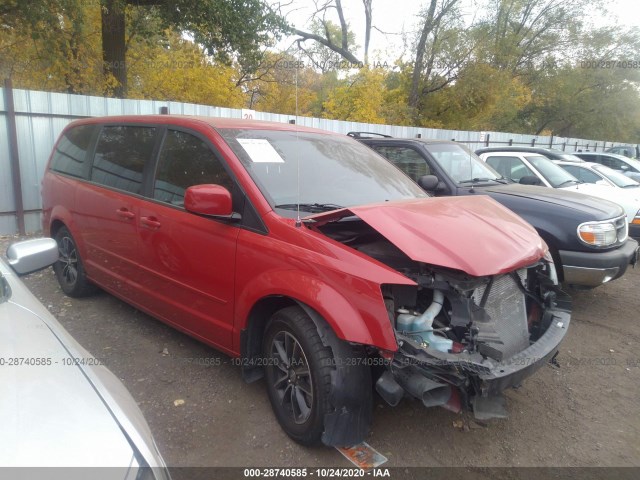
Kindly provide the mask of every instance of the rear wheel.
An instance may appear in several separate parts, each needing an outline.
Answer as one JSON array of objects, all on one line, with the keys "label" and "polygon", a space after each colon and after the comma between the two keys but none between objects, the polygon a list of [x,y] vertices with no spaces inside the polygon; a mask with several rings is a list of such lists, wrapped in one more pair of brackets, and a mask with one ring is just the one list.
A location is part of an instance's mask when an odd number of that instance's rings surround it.
[{"label": "rear wheel", "polygon": [[269,398],[276,417],[284,431],[295,441],[304,445],[313,445],[320,442],[324,429],[324,418],[330,407],[332,356],[331,349],[323,345],[315,324],[300,307],[289,307],[275,313],[267,325],[263,345],[263,350],[265,365],[265,376]]},{"label": "rear wheel", "polygon": [[87,280],[84,268],[76,243],[69,231],[66,227],[61,227],[57,232],[55,236],[59,251],[59,259],[53,266],[57,279],[62,289],[66,295],[73,297],[82,297],[90,295],[96,291],[96,287]]}]

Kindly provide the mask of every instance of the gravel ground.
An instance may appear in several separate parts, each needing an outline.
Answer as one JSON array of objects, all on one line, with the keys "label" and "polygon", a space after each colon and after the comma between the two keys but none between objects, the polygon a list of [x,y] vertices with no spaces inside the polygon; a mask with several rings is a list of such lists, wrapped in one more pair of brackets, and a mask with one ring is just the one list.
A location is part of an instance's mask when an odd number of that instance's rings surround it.
[{"label": "gravel ground", "polygon": [[[456,414],[440,409],[424,409],[418,402],[406,399],[393,409],[377,398],[372,430],[367,442],[390,459],[385,466],[485,467],[502,466],[640,466],[640,380],[639,269],[631,270],[621,279],[590,291],[571,291],[574,301],[572,324],[558,359],[560,367],[546,365],[518,389],[506,393],[509,418],[481,424],[474,422],[468,413]],[[123,381],[141,407],[169,466],[274,466],[278,467],[351,466],[336,450],[327,448],[304,448],[292,442],[280,429],[270,409],[263,382],[243,384],[240,369],[228,357],[176,331],[103,292],[86,299],[71,299],[61,292],[51,269],[27,276],[24,281],[75,338]],[[0,252],[18,237],[0,237]]]}]

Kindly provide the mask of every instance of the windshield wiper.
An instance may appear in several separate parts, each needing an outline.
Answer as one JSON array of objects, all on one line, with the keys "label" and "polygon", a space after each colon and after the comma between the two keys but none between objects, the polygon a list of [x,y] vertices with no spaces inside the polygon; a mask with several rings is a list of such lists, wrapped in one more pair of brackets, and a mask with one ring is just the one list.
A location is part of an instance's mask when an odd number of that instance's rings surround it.
[{"label": "windshield wiper", "polygon": [[297,210],[298,208],[303,211],[313,213],[318,213],[345,208],[339,205],[328,203],[290,203],[288,204],[279,204],[274,206],[274,208],[278,208],[292,210]]},{"label": "windshield wiper", "polygon": [[556,186],[556,188],[559,188],[568,183],[573,183],[580,184],[585,182],[583,182],[578,180],[574,180],[568,179],[570,180],[565,180],[565,181]]},{"label": "windshield wiper", "polygon": [[476,183],[490,181],[497,181],[496,179],[488,178],[472,178],[474,179],[463,180],[458,182],[459,184],[468,183]]},{"label": "windshield wiper", "polygon": [[496,178],[492,180],[502,184],[508,184],[513,182],[509,179],[503,176],[498,178]]},{"label": "windshield wiper", "polygon": [[637,185],[632,184],[628,184],[626,185],[625,185],[621,188],[635,188],[640,187],[640,184],[635,184]]}]

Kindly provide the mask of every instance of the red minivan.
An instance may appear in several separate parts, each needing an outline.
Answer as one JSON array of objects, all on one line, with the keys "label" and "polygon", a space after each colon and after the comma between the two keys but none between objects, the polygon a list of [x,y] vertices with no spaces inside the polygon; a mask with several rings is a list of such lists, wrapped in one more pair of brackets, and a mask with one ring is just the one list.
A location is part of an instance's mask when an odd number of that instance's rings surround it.
[{"label": "red minivan", "polygon": [[349,137],[294,125],[241,120],[162,115],[94,118],[73,122],[65,128],[53,150],[43,182],[44,230],[59,243],[60,261],[53,267],[63,291],[70,296],[86,296],[98,287],[211,346],[239,359],[247,382],[264,377],[275,415],[286,433],[301,444],[352,445],[364,440],[371,424],[373,387],[392,406],[406,396],[418,398],[426,406],[439,406],[452,410],[470,409],[481,419],[506,416],[502,391],[515,386],[554,356],[570,322],[570,301],[558,286],[553,262],[543,241],[529,224],[488,197],[431,198],[397,168],[370,149]]}]

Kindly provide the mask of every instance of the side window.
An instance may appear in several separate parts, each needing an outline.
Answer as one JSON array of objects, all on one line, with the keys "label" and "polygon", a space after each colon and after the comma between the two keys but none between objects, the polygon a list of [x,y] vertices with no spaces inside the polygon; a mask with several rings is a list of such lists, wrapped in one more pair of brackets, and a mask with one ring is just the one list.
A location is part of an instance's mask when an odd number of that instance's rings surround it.
[{"label": "side window", "polygon": [[87,151],[91,143],[93,133],[96,127],[93,125],[83,125],[71,129],[65,132],[56,146],[50,165],[50,169],[57,172],[80,178],[84,177],[84,169]]},{"label": "side window", "polygon": [[573,174],[573,172],[570,172],[580,180],[587,183],[592,183],[594,184],[602,179],[601,177],[589,170],[585,168],[578,167],[578,175]]},{"label": "side window", "polygon": [[608,166],[613,169],[618,170],[622,170],[622,166],[626,164],[625,163],[617,158],[613,157],[602,156],[603,160],[604,160],[602,163],[607,166]]},{"label": "side window", "polygon": [[150,160],[154,146],[156,133],[156,128],[152,127],[124,126],[105,126],[102,130],[97,145],[91,175],[91,180],[104,185],[137,194],[141,193],[143,172],[145,164]]},{"label": "side window", "polygon": [[486,162],[503,176],[515,181],[519,181],[522,177],[530,175],[535,175],[524,163],[522,160],[516,157],[504,156],[491,156],[486,158]]},{"label": "side window", "polygon": [[395,146],[375,146],[375,150],[390,161],[395,165],[402,170],[416,182],[422,176],[431,174],[430,169],[424,158],[417,152],[411,148]]},{"label": "side window", "polygon": [[234,182],[206,143],[194,135],[180,131],[168,130],[160,154],[154,186],[153,197],[158,200],[176,205],[182,206],[183,204],[185,190],[190,186],[202,184],[217,184],[223,186],[233,193]]}]

